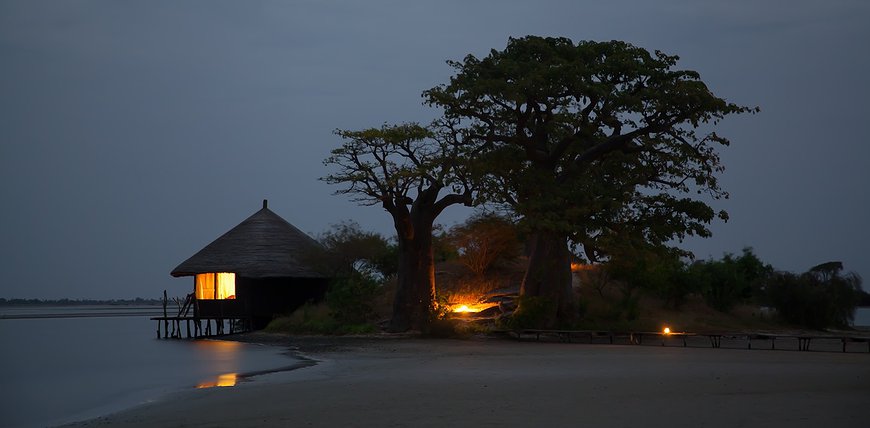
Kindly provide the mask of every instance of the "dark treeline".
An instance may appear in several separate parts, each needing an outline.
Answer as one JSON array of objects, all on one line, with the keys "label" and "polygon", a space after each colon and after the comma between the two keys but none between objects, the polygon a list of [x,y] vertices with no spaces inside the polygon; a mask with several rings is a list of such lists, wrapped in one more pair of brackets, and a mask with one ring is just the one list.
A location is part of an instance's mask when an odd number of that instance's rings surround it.
[{"label": "dark treeline", "polygon": [[738,255],[727,253],[720,259],[693,261],[674,253],[647,251],[637,251],[618,255],[602,265],[608,279],[622,287],[627,302],[633,302],[635,289],[651,292],[664,299],[666,305],[677,311],[691,295],[700,295],[710,308],[726,313],[736,306],[743,304],[772,308],[781,320],[792,325],[817,329],[830,327],[847,328],[853,322],[855,308],[868,301],[869,295],[861,288],[862,280],[856,273],[845,271],[842,263],[838,261],[822,263],[801,274],[778,270],[758,258],[750,248],[746,248]]},{"label": "dark treeline", "polygon": [[[741,307],[768,308],[764,311],[787,325],[816,329],[833,327],[848,328],[853,319],[855,307],[870,304],[870,295],[862,290],[860,277],[837,262],[822,263],[803,273],[784,272],[763,261],[748,247],[738,254],[726,253],[719,259],[693,260],[682,252],[665,250],[631,242],[626,242],[606,260],[590,263],[577,253],[571,255],[579,276],[574,295],[578,324],[564,327],[588,325],[623,325],[638,319],[644,297],[654,297],[664,309],[680,313],[688,302],[704,302],[708,312],[733,313]],[[307,307],[280,328],[292,331],[330,333],[347,330],[373,331],[376,322],[389,316],[398,264],[396,239],[360,229],[357,223],[344,222],[321,234],[322,254],[312,255],[313,261],[335,279],[322,308]],[[452,283],[476,284],[483,291],[505,287],[504,277],[522,269],[528,261],[526,246],[529,237],[509,218],[493,214],[478,213],[462,223],[446,229],[438,227],[433,235],[433,258],[439,267],[436,305],[443,310]],[[532,311],[509,320],[508,327],[535,327],[545,322]]]},{"label": "dark treeline", "polygon": [[106,300],[88,299],[70,299],[66,298],[58,299],[31,299],[11,298],[13,299],[0,298],[0,305],[37,305],[66,306],[89,305],[162,305],[162,299],[146,299],[139,297],[132,299],[110,299]]}]

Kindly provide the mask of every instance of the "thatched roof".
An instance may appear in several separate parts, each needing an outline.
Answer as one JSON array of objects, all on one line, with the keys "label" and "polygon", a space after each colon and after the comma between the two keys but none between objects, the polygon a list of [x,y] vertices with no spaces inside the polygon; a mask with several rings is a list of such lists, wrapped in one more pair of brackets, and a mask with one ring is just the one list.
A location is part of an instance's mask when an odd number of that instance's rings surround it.
[{"label": "thatched roof", "polygon": [[219,272],[233,272],[240,276],[256,278],[277,277],[318,278],[323,277],[304,260],[306,256],[320,245],[313,239],[267,208],[267,201],[264,200],[263,208],[189,258],[174,269],[170,274],[175,277],[190,276],[200,273]]}]

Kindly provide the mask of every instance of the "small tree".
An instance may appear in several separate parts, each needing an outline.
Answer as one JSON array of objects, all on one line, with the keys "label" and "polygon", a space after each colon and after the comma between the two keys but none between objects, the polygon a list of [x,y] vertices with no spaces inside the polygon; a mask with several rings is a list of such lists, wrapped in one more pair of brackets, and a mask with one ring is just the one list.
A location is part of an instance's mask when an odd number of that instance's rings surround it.
[{"label": "small tree", "polygon": [[318,239],[322,246],[317,252],[308,255],[314,264],[323,272],[333,277],[349,277],[357,273],[369,276],[376,274],[385,278],[396,273],[396,261],[391,259],[395,252],[390,242],[378,233],[363,231],[355,221],[346,221],[332,226],[331,229],[320,235]]},{"label": "small tree", "polygon": [[455,226],[450,230],[449,239],[458,252],[457,259],[471,272],[478,277],[482,277],[492,268],[501,263],[507,263],[517,258],[520,254],[521,248],[516,227],[509,219],[493,214],[482,213],[473,216],[460,225]]},{"label": "small tree", "polygon": [[689,270],[690,280],[697,284],[708,305],[724,313],[740,302],[746,302],[759,293],[768,277],[772,274],[773,268],[769,265],[764,264],[753,252],[751,248],[744,248],[740,257],[726,252],[721,260],[715,260],[696,262]]},{"label": "small tree", "polygon": [[825,298],[818,301],[817,305],[822,307],[827,325],[843,328],[849,326],[854,319],[855,308],[860,301],[862,292],[862,278],[855,272],[843,273],[843,262],[835,261],[821,264],[813,267],[803,276],[818,289],[824,289]]},{"label": "small tree", "polygon": [[682,251],[650,245],[642,240],[634,239],[626,239],[622,242],[609,244],[609,252],[608,261],[602,264],[604,272],[619,285],[623,295],[621,304],[624,310],[636,310],[638,297],[634,295],[636,290],[644,290],[658,294],[665,299],[665,305],[677,308],[684,302],[686,296],[690,291],[683,280],[684,264],[681,259]]},{"label": "small tree", "polygon": [[448,207],[455,204],[472,205],[472,191],[464,175],[466,148],[459,138],[446,127],[425,127],[413,124],[390,125],[358,131],[337,130],[336,134],[344,140],[342,146],[333,150],[324,163],[328,166],[337,168],[337,172],[323,178],[327,183],[345,186],[337,194],[351,195],[354,200],[364,205],[380,205],[391,215],[396,230],[399,255],[396,293],[390,327],[391,331],[404,331],[410,329],[426,329],[434,307],[435,287],[432,232],[435,219]]},{"label": "small tree", "polygon": [[778,272],[771,277],[766,286],[767,301],[775,307],[780,317],[787,322],[809,328],[819,329],[829,327],[846,328],[853,322],[855,308],[860,299],[860,277],[853,273],[842,275],[839,268],[832,270],[826,269],[810,271],[800,275],[784,272]]}]

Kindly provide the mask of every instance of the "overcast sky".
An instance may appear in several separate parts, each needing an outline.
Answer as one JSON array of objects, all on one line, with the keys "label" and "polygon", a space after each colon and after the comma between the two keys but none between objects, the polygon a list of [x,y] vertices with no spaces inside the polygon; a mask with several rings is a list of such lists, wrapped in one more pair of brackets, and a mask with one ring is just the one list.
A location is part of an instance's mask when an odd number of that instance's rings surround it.
[{"label": "overcast sky", "polygon": [[[721,182],[733,197],[715,206],[730,211],[730,222],[713,224],[714,238],[684,243],[702,259],[752,246],[760,257],[780,269],[801,272],[820,262],[838,260],[870,281],[870,191],[870,141],[865,127],[870,117],[870,5],[866,0],[612,1],[325,1],[0,1],[0,298],[124,298],[187,294],[191,280],[170,278],[169,270],[260,208],[266,197],[272,210],[313,236],[341,220],[352,219],[369,229],[392,235],[390,218],[380,207],[358,207],[317,179],[327,173],[321,161],[340,141],[331,131],[379,126],[385,122],[430,121],[438,113],[421,105],[421,91],[447,81],[452,72],[444,61],[504,48],[509,36],[537,35],[599,40],[617,39],[682,57],[679,67],[697,70],[715,94],[735,103],[762,107],[761,114],[729,118],[718,129],[734,143],[722,153],[727,170]],[[467,217],[471,210],[455,207],[439,219],[448,226]]]}]

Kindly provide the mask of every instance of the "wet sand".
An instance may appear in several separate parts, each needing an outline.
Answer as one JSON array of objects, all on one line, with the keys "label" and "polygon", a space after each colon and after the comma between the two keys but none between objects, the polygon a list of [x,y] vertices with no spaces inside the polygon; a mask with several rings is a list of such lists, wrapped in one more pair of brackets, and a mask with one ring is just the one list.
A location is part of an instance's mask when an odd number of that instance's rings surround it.
[{"label": "wet sand", "polygon": [[[490,340],[341,339],[294,340],[301,354],[319,361],[317,365],[282,374],[279,380],[265,378],[234,387],[187,391],[148,405],[73,425],[79,427],[276,427],[299,426],[453,426],[740,427],[783,426],[796,427],[865,427],[870,416],[870,353],[801,352],[645,346],[545,343]],[[255,335],[246,340],[282,342],[282,338]]]}]

